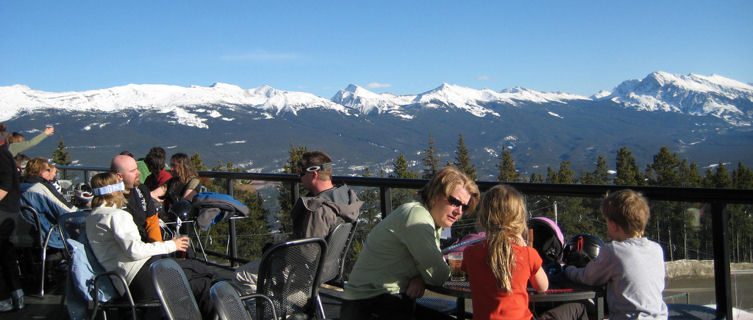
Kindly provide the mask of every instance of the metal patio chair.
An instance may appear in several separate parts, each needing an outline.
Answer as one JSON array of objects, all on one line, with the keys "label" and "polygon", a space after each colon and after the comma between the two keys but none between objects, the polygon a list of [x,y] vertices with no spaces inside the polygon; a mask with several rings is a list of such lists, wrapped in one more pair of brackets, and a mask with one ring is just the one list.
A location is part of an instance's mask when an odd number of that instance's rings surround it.
[{"label": "metal patio chair", "polygon": [[[257,287],[257,293],[268,296],[272,300],[277,313],[278,319],[299,318],[314,319],[318,317],[317,301],[320,273],[327,250],[327,245],[324,239],[318,238],[309,238],[290,241],[274,245],[264,253],[261,259]],[[273,319],[271,308],[262,303],[256,302],[256,315],[263,319]]]},{"label": "metal patio chair", "polygon": [[160,301],[168,319],[173,320],[183,319],[192,320],[202,320],[202,315],[187,279],[183,270],[173,259],[161,259],[151,264],[150,269],[154,286]]},{"label": "metal patio chair", "polygon": [[213,302],[219,318],[222,320],[249,320],[253,319],[249,312],[255,312],[255,309],[249,310],[246,307],[251,300],[256,299],[261,299],[270,305],[273,318],[277,318],[274,304],[270,298],[262,294],[249,294],[241,297],[237,290],[227,281],[220,281],[211,287],[210,296]]}]

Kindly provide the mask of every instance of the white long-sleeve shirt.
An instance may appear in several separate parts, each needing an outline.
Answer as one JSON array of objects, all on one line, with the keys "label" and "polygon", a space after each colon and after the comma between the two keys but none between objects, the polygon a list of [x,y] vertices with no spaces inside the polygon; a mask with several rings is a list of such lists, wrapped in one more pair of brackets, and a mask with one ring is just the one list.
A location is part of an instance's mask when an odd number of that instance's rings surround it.
[{"label": "white long-sleeve shirt", "polygon": [[[176,244],[172,241],[145,243],[141,241],[140,235],[131,215],[127,212],[117,208],[101,206],[94,209],[86,219],[86,231],[89,242],[96,257],[105,270],[116,272],[124,277],[129,285],[149,258],[155,255],[166,254],[176,251]],[[115,280],[116,288],[123,294],[124,288]]]}]

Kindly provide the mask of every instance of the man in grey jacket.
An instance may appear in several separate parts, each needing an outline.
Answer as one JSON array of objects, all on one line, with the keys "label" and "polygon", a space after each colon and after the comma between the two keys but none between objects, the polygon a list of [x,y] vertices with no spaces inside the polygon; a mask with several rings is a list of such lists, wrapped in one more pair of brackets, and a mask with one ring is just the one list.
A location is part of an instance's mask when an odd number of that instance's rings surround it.
[{"label": "man in grey jacket", "polygon": [[291,217],[293,221],[293,239],[309,238],[313,237],[326,238],[335,227],[343,222],[353,222],[358,216],[363,202],[359,200],[354,191],[346,185],[335,187],[332,182],[332,159],[325,153],[321,151],[311,151],[303,154],[302,160],[297,164],[297,171],[301,178],[301,184],[314,196],[300,197],[295,204],[291,212]]},{"label": "man in grey jacket", "polygon": [[[297,165],[297,170],[304,188],[310,192],[313,196],[300,197],[295,204],[291,212],[291,217],[293,221],[293,231],[289,240],[317,237],[326,238],[335,227],[344,222],[354,222],[358,217],[363,201],[359,200],[354,191],[346,185],[335,187],[332,182],[332,159],[325,153],[321,151],[304,152],[302,159]],[[254,260],[236,269],[234,276],[236,285],[247,294],[255,291],[260,260]]]}]

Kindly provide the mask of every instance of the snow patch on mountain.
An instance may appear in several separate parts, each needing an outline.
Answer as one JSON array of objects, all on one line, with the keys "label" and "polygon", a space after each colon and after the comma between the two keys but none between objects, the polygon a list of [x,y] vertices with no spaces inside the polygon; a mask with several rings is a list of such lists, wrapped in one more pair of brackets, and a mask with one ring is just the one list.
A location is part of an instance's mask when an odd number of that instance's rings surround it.
[{"label": "snow patch on mountain", "polygon": [[591,100],[590,98],[578,95],[559,92],[554,93],[550,92],[544,92],[518,87],[507,89],[500,91],[503,101],[514,101],[510,104],[516,105],[515,101],[523,101],[539,103],[546,103],[551,102],[566,103],[570,100]]},{"label": "snow patch on mountain", "polygon": [[245,144],[246,142],[246,140],[234,140],[236,141],[221,142],[213,144],[216,146],[230,145],[235,144]]},{"label": "snow patch on mountain", "polygon": [[556,113],[549,111],[547,113],[552,116],[558,118],[563,119],[565,118],[560,115]]}]

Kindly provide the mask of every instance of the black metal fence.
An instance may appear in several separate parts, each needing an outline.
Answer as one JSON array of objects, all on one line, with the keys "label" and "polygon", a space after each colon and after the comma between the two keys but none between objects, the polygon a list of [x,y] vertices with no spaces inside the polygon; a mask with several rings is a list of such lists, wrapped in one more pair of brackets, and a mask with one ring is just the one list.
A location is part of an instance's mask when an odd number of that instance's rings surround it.
[{"label": "black metal fence", "polygon": [[[642,193],[651,200],[690,202],[701,202],[710,204],[712,219],[715,290],[718,319],[732,318],[732,301],[730,273],[729,216],[725,209],[728,204],[753,204],[753,190],[668,187],[602,185],[523,183],[510,183],[522,193],[528,195],[536,195],[603,198],[608,192],[629,187]],[[336,184],[345,183],[352,186],[370,187],[379,188],[380,211],[383,217],[388,215],[392,208],[391,189],[418,189],[427,182],[422,179],[402,179],[336,176],[332,178]],[[299,177],[295,175],[254,173],[222,172],[200,172],[200,176],[209,178],[225,180],[227,193],[233,194],[234,180],[272,181],[287,184],[291,187],[291,201],[295,201],[299,193]],[[85,167],[59,166],[64,178],[68,178],[76,171],[75,175],[87,182],[93,173],[107,171],[102,167]],[[229,236],[230,240],[229,253],[225,257],[232,261],[240,261],[237,250],[234,220],[230,220]],[[481,191],[487,190],[500,182],[478,181],[478,185]]]}]

